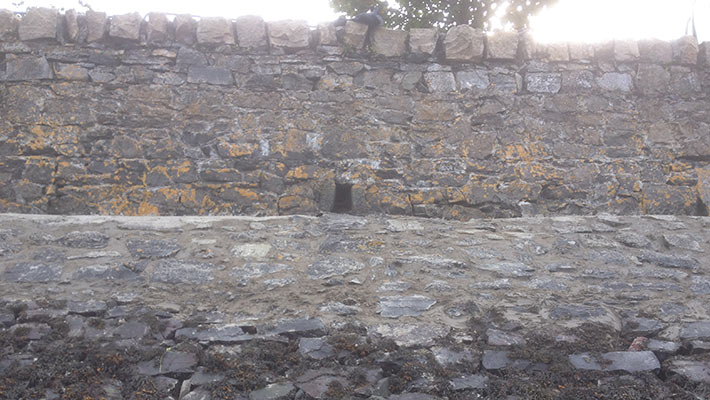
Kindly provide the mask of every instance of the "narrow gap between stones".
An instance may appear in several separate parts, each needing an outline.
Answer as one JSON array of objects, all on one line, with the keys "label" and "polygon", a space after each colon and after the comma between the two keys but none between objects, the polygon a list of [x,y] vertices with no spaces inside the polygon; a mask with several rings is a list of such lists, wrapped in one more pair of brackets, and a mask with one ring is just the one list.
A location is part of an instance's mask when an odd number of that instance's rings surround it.
[{"label": "narrow gap between stones", "polygon": [[351,211],[353,206],[352,199],[352,184],[341,184],[335,183],[335,192],[332,210],[332,212],[341,213],[347,212]]}]

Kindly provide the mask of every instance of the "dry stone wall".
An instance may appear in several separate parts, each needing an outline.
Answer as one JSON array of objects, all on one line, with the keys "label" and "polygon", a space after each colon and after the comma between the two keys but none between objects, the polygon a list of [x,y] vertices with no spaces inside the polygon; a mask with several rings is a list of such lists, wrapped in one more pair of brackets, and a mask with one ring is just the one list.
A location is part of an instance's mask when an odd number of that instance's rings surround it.
[{"label": "dry stone wall", "polygon": [[20,16],[0,10],[0,211],[71,214],[287,214],[337,210],[360,214],[385,213],[454,218],[482,216],[503,217],[544,214],[707,214],[710,201],[710,72],[709,45],[685,36],[676,41],[621,41],[599,44],[538,44],[523,34],[503,33],[490,36],[464,25],[443,33],[434,29],[376,30],[368,40],[366,27],[350,22],[342,26],[323,24],[314,29],[299,21],[266,22],[252,15],[235,19],[130,14],[109,17],[99,11],[82,14],[37,8]]}]

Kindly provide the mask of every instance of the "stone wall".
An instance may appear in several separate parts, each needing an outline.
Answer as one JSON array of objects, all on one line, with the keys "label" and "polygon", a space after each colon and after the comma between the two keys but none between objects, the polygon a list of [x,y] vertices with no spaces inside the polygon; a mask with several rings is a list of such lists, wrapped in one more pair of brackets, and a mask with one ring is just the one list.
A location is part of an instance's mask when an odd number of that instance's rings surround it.
[{"label": "stone wall", "polygon": [[264,22],[260,17],[205,18],[127,15],[108,17],[103,13],[31,9],[22,16],[0,10],[0,212],[83,214],[289,214],[336,210],[360,214],[385,213],[454,218],[548,214],[707,214],[710,201],[710,45],[686,36],[672,43],[657,41],[541,45],[511,32],[487,36],[465,25],[446,32],[416,28],[409,32],[378,29],[366,45],[366,27],[350,22],[343,26],[324,24],[313,29],[298,21]]}]

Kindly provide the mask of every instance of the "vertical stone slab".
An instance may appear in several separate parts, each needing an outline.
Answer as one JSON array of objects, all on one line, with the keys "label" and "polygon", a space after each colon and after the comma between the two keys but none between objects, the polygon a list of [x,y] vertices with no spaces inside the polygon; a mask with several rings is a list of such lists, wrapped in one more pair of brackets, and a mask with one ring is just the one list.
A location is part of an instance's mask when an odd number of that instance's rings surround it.
[{"label": "vertical stone slab", "polygon": [[170,23],[165,14],[159,13],[148,13],[148,20],[146,24],[146,28],[147,40],[150,43],[161,43],[166,41],[169,37],[169,29]]},{"label": "vertical stone slab", "polygon": [[191,45],[195,43],[196,39],[196,23],[192,16],[188,15],[177,15],[174,20],[175,30],[175,39],[179,42],[187,45]]},{"label": "vertical stone slab", "polygon": [[277,21],[268,23],[268,37],[271,46],[279,48],[294,49],[300,49],[309,47],[310,35],[310,29],[305,21],[284,20],[286,21]]},{"label": "vertical stone slab", "polygon": [[488,37],[488,58],[492,59],[507,60],[513,60],[517,57],[519,39],[517,32],[499,32]]},{"label": "vertical stone slab", "polygon": [[337,30],[336,26],[332,23],[322,23],[318,25],[319,45],[330,46],[338,46]]},{"label": "vertical stone slab", "polygon": [[686,65],[694,65],[697,63],[699,48],[696,38],[692,36],[684,36],[672,43],[673,55],[673,62],[676,63]]},{"label": "vertical stone slab", "polygon": [[17,36],[18,20],[15,16],[11,11],[4,9],[0,9],[0,41],[8,41],[15,40]]},{"label": "vertical stone slab", "polygon": [[123,39],[135,41],[139,40],[142,18],[139,13],[135,12],[134,13],[112,16],[109,23],[109,36],[113,38]]},{"label": "vertical stone slab", "polygon": [[363,48],[364,46],[368,29],[368,26],[363,24],[348,21],[345,26],[344,43],[346,48],[354,49],[358,50]]},{"label": "vertical stone slab", "polygon": [[410,30],[409,43],[411,53],[417,55],[424,55],[428,56],[433,54],[436,48],[438,37],[438,30],[434,28],[414,28]]},{"label": "vertical stone slab", "polygon": [[30,8],[19,22],[19,37],[21,41],[41,39],[56,39],[57,35],[57,31],[58,13],[56,9],[44,8]]},{"label": "vertical stone slab", "polygon": [[702,212],[706,215],[710,215],[710,168],[696,168],[696,172],[698,177],[698,181],[697,188],[701,205],[703,208]]},{"label": "vertical stone slab", "polygon": [[196,32],[197,42],[201,44],[234,44],[235,42],[231,23],[227,19],[220,17],[209,17],[207,18],[201,18],[198,22]]},{"label": "vertical stone slab", "polygon": [[400,57],[405,54],[406,48],[407,32],[402,30],[395,30],[383,28],[377,28],[372,35],[372,49],[374,53],[387,57]]},{"label": "vertical stone slab", "polygon": [[101,40],[104,36],[106,29],[107,20],[106,13],[91,11],[91,10],[86,12],[87,34],[87,43],[95,42]]},{"label": "vertical stone slab", "polygon": [[698,64],[704,66],[706,66],[710,65],[710,42],[706,41],[699,45]]},{"label": "vertical stone slab", "polygon": [[78,41],[79,31],[78,18],[76,10],[70,9],[65,12],[64,17],[64,34],[67,41],[71,43],[74,43]]},{"label": "vertical stone slab", "polygon": [[450,28],[444,40],[444,50],[447,61],[469,62],[482,61],[485,47],[485,34],[481,31],[473,28],[467,25],[461,25]]},{"label": "vertical stone slab", "polygon": [[262,17],[256,16],[241,16],[236,19],[235,23],[238,45],[244,48],[262,48],[267,46],[266,25]]}]

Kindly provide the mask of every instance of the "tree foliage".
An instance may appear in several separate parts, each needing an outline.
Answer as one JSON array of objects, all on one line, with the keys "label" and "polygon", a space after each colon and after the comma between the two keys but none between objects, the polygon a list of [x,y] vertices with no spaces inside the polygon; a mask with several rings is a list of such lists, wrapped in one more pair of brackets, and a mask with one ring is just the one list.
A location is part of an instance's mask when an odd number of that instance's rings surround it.
[{"label": "tree foliage", "polygon": [[519,30],[527,27],[529,16],[536,13],[544,7],[553,4],[557,0],[393,0],[389,1],[398,3],[396,7],[388,7],[387,2],[383,0],[330,0],[332,6],[336,11],[345,12],[349,17],[370,9],[379,4],[387,27],[403,29],[425,27],[438,27],[447,29],[453,26],[467,24],[477,28],[485,29],[489,28],[489,21],[499,7],[502,7],[505,3],[509,4],[502,17],[502,22],[511,24],[514,28]]}]

